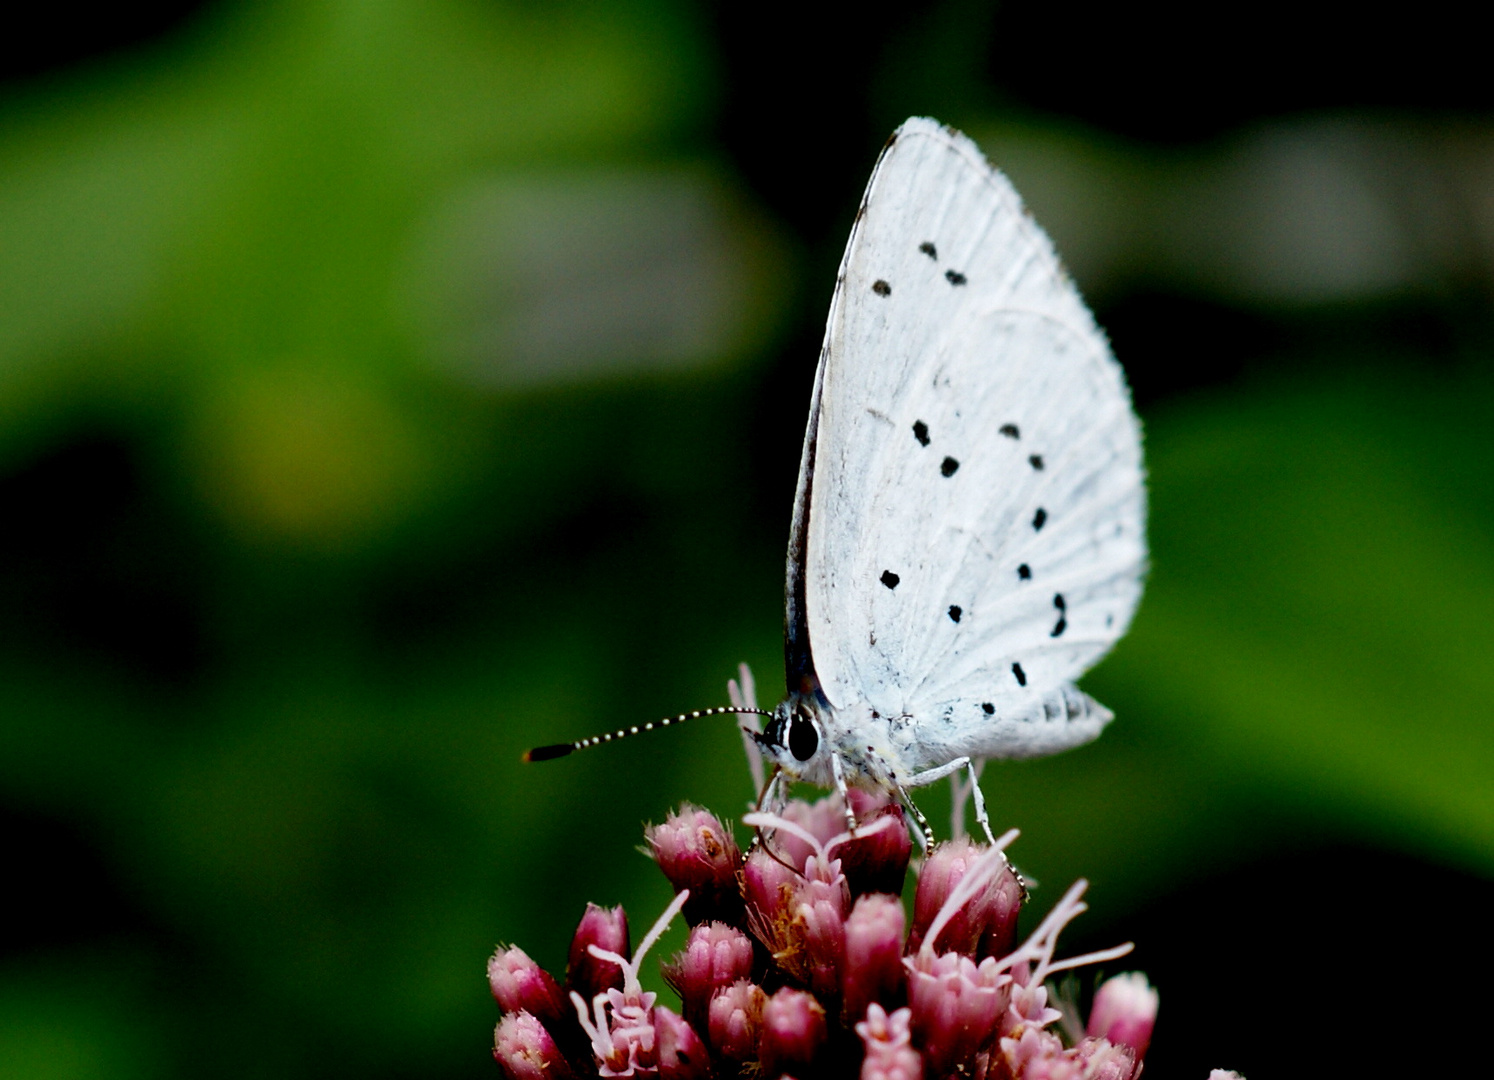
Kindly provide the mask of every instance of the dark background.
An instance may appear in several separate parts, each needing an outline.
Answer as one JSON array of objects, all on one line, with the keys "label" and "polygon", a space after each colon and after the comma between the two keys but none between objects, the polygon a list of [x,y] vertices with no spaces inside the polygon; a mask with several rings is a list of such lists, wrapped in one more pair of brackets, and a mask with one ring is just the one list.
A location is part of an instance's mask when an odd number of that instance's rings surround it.
[{"label": "dark background", "polygon": [[1216,13],[1161,5],[556,3],[285,1],[269,4],[49,5],[0,46],[0,819],[10,910],[0,933],[0,1076],[493,1076],[483,962],[496,941],[516,941],[554,970],[585,900],[627,904],[639,933],[669,893],[634,849],[641,824],[689,797],[729,815],[750,795],[730,725],[710,723],[542,767],[519,764],[522,748],[724,701],[724,681],[746,659],[770,699],[779,685],[782,549],[813,364],[840,249],[878,146],[906,115],[932,114],[971,133],[1023,191],[1109,330],[1147,428],[1154,572],[1133,633],[1085,683],[1119,718],[1096,745],[1048,761],[989,767],[984,787],[1044,910],[1076,875],[1093,882],[1071,949],[1131,939],[1163,1002],[1147,1076],[1317,1076],[1376,1064],[1428,1072],[1466,1061],[1488,1005],[1494,862],[1494,478],[1490,300],[1494,277],[1494,83],[1463,5],[1426,4],[1380,19],[1361,8],[1277,4]]}]

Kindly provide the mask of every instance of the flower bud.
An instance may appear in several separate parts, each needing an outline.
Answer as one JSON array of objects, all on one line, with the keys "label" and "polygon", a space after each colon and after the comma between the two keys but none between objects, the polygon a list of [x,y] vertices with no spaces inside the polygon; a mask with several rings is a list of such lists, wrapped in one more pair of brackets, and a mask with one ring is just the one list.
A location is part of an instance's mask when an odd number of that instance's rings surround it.
[{"label": "flower bud", "polygon": [[844,919],[849,907],[849,894],[837,861],[826,862],[816,854],[806,859],[806,865],[824,875],[808,878],[793,872],[761,846],[749,855],[744,866],[743,881],[748,925],[776,961],[795,980],[831,997],[838,995],[844,946]]},{"label": "flower bud", "polygon": [[579,994],[588,1002],[607,989],[621,990],[624,986],[624,972],[617,964],[592,956],[588,947],[592,945],[625,957],[630,955],[628,923],[622,906],[607,910],[589,902],[571,943],[567,968],[566,988]]},{"label": "flower bud", "polygon": [[1116,975],[1105,982],[1096,993],[1087,1028],[1087,1035],[1108,1039],[1112,1043],[1131,1047],[1137,1062],[1142,1060],[1148,1048],[1158,1009],[1159,997],[1141,972]]},{"label": "flower bud", "polygon": [[741,865],[741,855],[731,831],[714,815],[703,809],[685,804],[661,825],[647,827],[645,837],[653,857],[677,893],[688,888],[691,894],[682,912],[688,922],[693,926],[709,918],[734,923],[740,920],[742,902],[737,887],[737,872]]},{"label": "flower bud", "polygon": [[898,1009],[889,1015],[878,1003],[871,1003],[867,1009],[865,1019],[855,1025],[855,1030],[862,1040],[865,1053],[859,1080],[922,1080],[922,1059],[918,1052],[911,1047],[910,1010],[906,1008]]},{"label": "flower bud", "polygon": [[826,1011],[809,992],[783,987],[769,998],[763,1008],[762,1023],[758,1052],[764,1077],[777,1077],[788,1068],[809,1066],[827,1036]]},{"label": "flower bud", "polygon": [[1116,1044],[1104,1038],[1084,1038],[1069,1052],[1079,1067],[1079,1074],[1086,1080],[1132,1080],[1139,1070],[1138,1059],[1132,1047]]},{"label": "flower bud", "polygon": [[1060,1038],[1054,1033],[1039,1027],[1030,1026],[1023,1028],[1017,1036],[1000,1038],[998,1050],[990,1071],[997,1076],[1021,1080],[1075,1080],[1082,1075],[1075,1062],[1073,1053],[1066,1051]]},{"label": "flower bud", "polygon": [[[835,847],[834,855],[840,862],[853,898],[870,893],[901,895],[912,851],[912,843],[902,807],[883,796],[875,796],[853,789],[850,793],[858,822],[858,833],[866,833]],[[885,818],[895,818],[895,824],[876,828],[877,823]]]},{"label": "flower bud", "polygon": [[977,1052],[988,1047],[996,1034],[997,1023],[1006,1002],[1009,977],[999,972],[994,959],[988,958],[977,966],[969,957],[953,952],[937,955],[926,949],[907,959],[909,1004],[913,1028],[924,1051],[930,1074],[943,1077],[961,1066],[969,1067]]},{"label": "flower bud", "polygon": [[[1010,953],[1016,942],[1017,916],[1023,893],[1021,883],[1009,865],[1003,865],[991,882],[953,916],[934,945],[937,952],[959,952],[977,959],[993,956],[999,958]],[[962,838],[938,845],[921,870],[915,895],[913,923],[909,936],[908,952],[916,951],[922,943],[924,935],[943,905],[970,867],[991,849]]]},{"label": "flower bud", "polygon": [[764,845],[750,851],[743,865],[741,887],[746,907],[748,925],[754,934],[772,951],[779,951],[774,944],[785,936],[787,925],[793,921],[792,901],[803,877],[768,852]]},{"label": "flower bud", "polygon": [[845,917],[848,904],[848,897],[843,878],[832,883],[818,880],[803,881],[795,896],[789,953],[778,957],[782,966],[808,985],[815,994],[833,998],[839,993],[845,946]]},{"label": "flower bud", "polygon": [[752,975],[754,952],[751,939],[740,930],[719,922],[698,925],[691,931],[685,947],[663,970],[665,980],[680,995],[685,1020],[703,1031],[706,1027],[710,1000],[716,991]]},{"label": "flower bud", "polygon": [[507,1014],[495,1028],[493,1056],[510,1080],[572,1080],[575,1074],[557,1047],[549,1033],[536,1017],[524,1010]]},{"label": "flower bud", "polygon": [[708,1037],[717,1054],[732,1061],[741,1062],[749,1061],[756,1056],[766,995],[760,986],[743,979],[720,991],[711,999],[708,1009]]},{"label": "flower bud", "polygon": [[488,975],[492,993],[499,1006],[505,1013],[528,1012],[548,1026],[555,1024],[568,1014],[569,1003],[555,980],[517,946],[506,949],[500,948],[488,962]]},{"label": "flower bud", "polygon": [[608,1007],[606,1025],[594,1028],[593,1051],[606,1076],[630,1076],[641,1071],[652,1073],[657,1064],[656,1032],[652,1017],[654,993],[637,991],[630,993],[610,990],[605,993]]},{"label": "flower bud", "polygon": [[708,1050],[692,1026],[677,1014],[661,1006],[656,1006],[653,1011],[653,1022],[655,1026],[658,1067],[660,1080],[705,1080],[710,1074],[710,1060]]},{"label": "flower bud", "polygon": [[1062,1018],[1062,1012],[1048,1005],[1048,992],[1046,984],[1033,980],[1028,964],[1022,963],[1014,969],[1012,982],[1007,987],[1008,1004],[999,1020],[998,1029],[1003,1036],[1016,1034],[1026,1026],[1042,1028]]},{"label": "flower bud", "polygon": [[901,902],[894,895],[868,894],[858,899],[845,923],[844,940],[844,959],[841,972],[842,1015],[849,1025],[861,1018],[872,1002],[891,1002],[901,997],[904,977],[902,954],[905,917]]}]

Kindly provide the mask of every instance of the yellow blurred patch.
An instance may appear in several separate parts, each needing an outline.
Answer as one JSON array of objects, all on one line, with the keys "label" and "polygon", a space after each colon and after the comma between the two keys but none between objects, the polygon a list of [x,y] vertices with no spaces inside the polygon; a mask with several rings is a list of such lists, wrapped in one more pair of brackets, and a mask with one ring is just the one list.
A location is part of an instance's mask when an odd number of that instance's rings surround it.
[{"label": "yellow blurred patch", "polygon": [[394,402],[392,392],[332,372],[314,361],[287,362],[227,379],[200,418],[196,439],[199,476],[206,495],[235,527],[268,539],[281,539],[318,547],[351,546],[405,517],[428,477],[431,453],[417,422]]}]

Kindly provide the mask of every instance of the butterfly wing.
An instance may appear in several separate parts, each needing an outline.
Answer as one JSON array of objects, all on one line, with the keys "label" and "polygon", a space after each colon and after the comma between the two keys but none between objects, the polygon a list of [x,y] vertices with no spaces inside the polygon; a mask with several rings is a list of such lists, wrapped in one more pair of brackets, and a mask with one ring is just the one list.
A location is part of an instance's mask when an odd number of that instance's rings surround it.
[{"label": "butterfly wing", "polygon": [[1140,597],[1146,555],[1140,433],[1120,368],[1041,230],[1026,213],[1014,189],[967,138],[930,120],[913,119],[896,132],[877,164],[845,253],[817,373],[790,543],[787,647],[791,688],[811,670],[830,704],[840,711],[865,705],[884,717],[911,717],[919,768],[960,756],[1029,756],[1088,741],[1110,715],[1070,685],[1124,634]]}]

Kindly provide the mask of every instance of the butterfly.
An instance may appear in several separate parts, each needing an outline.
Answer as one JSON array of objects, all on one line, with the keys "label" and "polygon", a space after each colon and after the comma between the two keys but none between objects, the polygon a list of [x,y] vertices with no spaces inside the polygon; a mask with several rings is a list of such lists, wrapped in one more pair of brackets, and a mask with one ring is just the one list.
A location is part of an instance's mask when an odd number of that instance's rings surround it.
[{"label": "butterfly", "polygon": [[[1043,756],[1091,741],[1113,715],[1074,684],[1127,630],[1142,593],[1147,557],[1141,431],[1121,368],[1049,242],[1008,181],[966,136],[929,118],[912,118],[894,131],[875,165],[840,266],[813,389],[795,497],[787,559],[785,653],[788,693],[753,739],[775,771],[758,805],[786,780],[883,792],[901,800],[930,835],[908,791],[966,771],[980,826],[991,835],[977,776],[984,760]],[[616,735],[531,751],[531,758],[555,756]],[[732,711],[712,708],[674,719]]]}]

